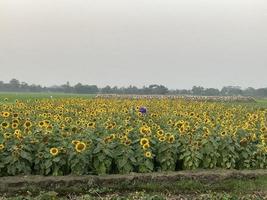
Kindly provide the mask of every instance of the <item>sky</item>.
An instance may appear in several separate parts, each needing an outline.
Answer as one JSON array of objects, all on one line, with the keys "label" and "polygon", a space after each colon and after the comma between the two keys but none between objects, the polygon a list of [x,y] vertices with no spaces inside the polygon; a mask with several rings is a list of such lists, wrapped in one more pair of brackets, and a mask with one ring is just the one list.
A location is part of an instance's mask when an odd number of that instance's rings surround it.
[{"label": "sky", "polygon": [[124,86],[135,85],[140,87],[151,84],[162,84],[172,89],[190,88],[194,85],[198,86],[219,88],[230,85],[239,86],[243,88],[251,86],[256,88],[267,87],[267,0],[262,0],[0,0],[0,80],[7,82],[13,77],[31,84],[34,83],[49,86],[66,83],[68,80],[72,86],[79,82],[85,84],[95,84],[101,87],[106,85],[117,86]]}]

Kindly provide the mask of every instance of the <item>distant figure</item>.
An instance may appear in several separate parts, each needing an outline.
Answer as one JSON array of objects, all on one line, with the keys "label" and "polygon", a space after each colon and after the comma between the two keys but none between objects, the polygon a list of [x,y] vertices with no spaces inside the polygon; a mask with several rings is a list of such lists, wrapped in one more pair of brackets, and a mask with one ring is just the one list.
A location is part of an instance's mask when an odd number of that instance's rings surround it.
[{"label": "distant figure", "polygon": [[141,114],[146,114],[147,111],[146,107],[140,107],[139,112],[143,113]]},{"label": "distant figure", "polygon": [[50,96],[51,100],[53,97],[54,96]]}]

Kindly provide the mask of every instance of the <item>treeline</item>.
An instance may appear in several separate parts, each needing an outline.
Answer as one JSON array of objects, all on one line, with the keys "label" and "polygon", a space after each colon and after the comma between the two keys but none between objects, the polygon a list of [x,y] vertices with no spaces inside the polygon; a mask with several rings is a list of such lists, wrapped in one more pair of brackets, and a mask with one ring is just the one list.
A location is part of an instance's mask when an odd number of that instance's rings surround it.
[{"label": "treeline", "polygon": [[158,94],[165,95],[163,94],[178,95],[186,95],[209,96],[248,96],[263,97],[267,97],[267,88],[260,88],[256,89],[251,87],[245,89],[241,89],[241,87],[235,86],[228,86],[224,87],[220,90],[215,88],[206,88],[198,86],[194,86],[193,88],[188,90],[182,89],[171,90],[164,86],[155,84],[139,88],[135,86],[123,87],[114,87],[108,86],[100,88],[95,85],[84,85],[80,83],[72,86],[68,82],[65,84],[57,86],[46,87],[39,85],[32,84],[28,84],[25,82],[21,82],[17,79],[13,79],[6,83],[0,80],[0,92],[55,92],[66,93],[89,94],[100,94],[98,93],[107,94]]}]

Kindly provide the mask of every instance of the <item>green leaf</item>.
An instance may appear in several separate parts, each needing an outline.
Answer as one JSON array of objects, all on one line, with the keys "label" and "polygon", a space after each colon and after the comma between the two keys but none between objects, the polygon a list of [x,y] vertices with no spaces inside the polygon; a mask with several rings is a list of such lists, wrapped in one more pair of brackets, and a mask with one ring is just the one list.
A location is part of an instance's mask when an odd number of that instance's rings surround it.
[{"label": "green leaf", "polygon": [[29,152],[21,151],[20,156],[25,159],[29,161],[30,163],[32,160],[31,154],[27,153]]},{"label": "green leaf", "polygon": [[45,169],[49,169],[52,165],[52,164],[51,160],[46,160],[44,165],[45,167]]},{"label": "green leaf", "polygon": [[230,168],[231,167],[231,163],[229,162],[226,163],[227,168]]},{"label": "green leaf", "polygon": [[145,166],[150,170],[152,171],[154,167],[153,163],[149,160],[146,160],[145,162]]},{"label": "green leaf", "polygon": [[102,148],[101,147],[100,145],[96,145],[98,146],[94,149],[93,154],[96,154],[100,152]]},{"label": "green leaf", "polygon": [[122,158],[124,159],[120,159],[118,162],[120,168],[124,167],[127,163],[127,158]]},{"label": "green leaf", "polygon": [[52,160],[55,162],[59,162],[60,161],[60,157],[56,157]]},{"label": "green leaf", "polygon": [[247,159],[248,157],[248,153],[244,151],[241,153],[244,158]]}]

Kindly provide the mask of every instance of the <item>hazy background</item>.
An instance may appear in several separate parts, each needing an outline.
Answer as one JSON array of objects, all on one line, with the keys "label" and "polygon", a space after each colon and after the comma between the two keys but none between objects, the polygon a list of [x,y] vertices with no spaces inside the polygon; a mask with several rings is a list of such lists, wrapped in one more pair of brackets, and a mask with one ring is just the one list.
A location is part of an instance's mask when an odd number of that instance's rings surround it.
[{"label": "hazy background", "polygon": [[261,0],[0,0],[0,80],[7,81],[14,78],[31,83],[46,85],[62,84],[69,80],[71,84],[81,83],[96,84],[101,87],[107,85],[127,86],[131,84],[141,86],[154,83],[163,84],[170,88],[190,88],[194,85],[219,88],[226,85],[239,85],[243,87],[267,87],[267,0]]}]

